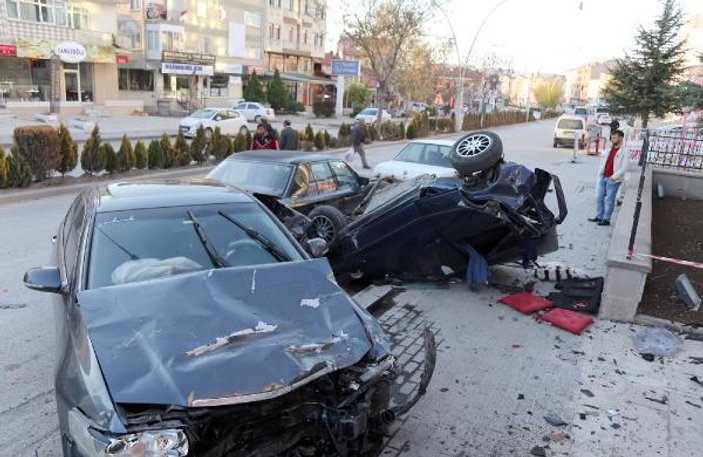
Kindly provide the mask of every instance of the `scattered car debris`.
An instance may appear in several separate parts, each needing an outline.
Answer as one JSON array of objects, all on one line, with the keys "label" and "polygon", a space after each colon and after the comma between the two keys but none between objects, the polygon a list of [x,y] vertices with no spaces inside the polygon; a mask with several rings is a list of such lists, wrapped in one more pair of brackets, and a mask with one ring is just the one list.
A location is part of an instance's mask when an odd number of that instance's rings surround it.
[{"label": "scattered car debris", "polygon": [[607,415],[610,421],[611,419],[611,422],[613,418],[620,415],[620,414],[619,410],[615,409],[612,409],[607,411]]},{"label": "scattered car debris", "polygon": [[679,351],[683,343],[682,339],[668,330],[662,327],[648,327],[642,329],[633,336],[635,348],[640,354],[649,354],[660,357],[671,357]]},{"label": "scattered car debris", "polygon": [[581,389],[581,392],[589,398],[594,397],[594,395],[590,390],[586,389]]},{"label": "scattered car debris", "polygon": [[694,403],[688,400],[686,400],[685,403],[686,403],[697,408],[701,409],[702,407],[701,405],[697,404]]},{"label": "scattered car debris", "polygon": [[543,417],[547,423],[553,426],[564,426],[569,424],[565,421],[559,417],[555,415],[547,415]]},{"label": "scattered car debris", "polygon": [[599,310],[604,283],[604,277],[597,277],[588,279],[574,278],[561,281],[554,286],[560,292],[552,292],[546,298],[551,301],[555,307],[580,312],[597,315]]},{"label": "scattered car debris", "polygon": [[579,416],[581,420],[586,420],[586,416],[588,416],[584,413],[579,413]]},{"label": "scattered car debris", "polygon": [[568,279],[576,278],[587,279],[587,276],[581,271],[575,268],[570,267],[560,262],[548,262],[544,263],[538,264],[534,271],[534,276],[543,281],[552,281],[557,282]]},{"label": "scattered car debris", "polygon": [[611,426],[611,428],[616,429],[616,430],[621,428],[621,425],[617,423],[612,423]]},{"label": "scattered car debris", "polygon": [[643,359],[649,362],[653,362],[655,360],[655,356],[653,354],[649,353],[645,353],[641,354],[641,356]]},{"label": "scattered car debris", "polygon": [[650,401],[664,405],[668,404],[668,397],[664,393],[661,398],[655,398],[645,395],[644,398]]},{"label": "scattered car debris", "polygon": [[539,446],[535,446],[531,449],[530,453],[531,455],[541,457],[546,457],[546,451],[544,447]]},{"label": "scattered car debris", "polygon": [[690,380],[698,384],[703,387],[703,381],[698,378],[697,376],[694,376],[690,378]]},{"label": "scattered car debris", "polygon": [[679,299],[684,303],[689,311],[696,311],[700,308],[701,302],[701,298],[693,286],[693,285],[687,275],[684,273],[676,277],[675,284]]},{"label": "scattered car debris", "polygon": [[524,314],[530,314],[534,312],[548,308],[552,306],[551,302],[542,297],[536,295],[530,292],[523,291],[499,299],[498,302],[506,305]]},{"label": "scattered car debris", "polygon": [[566,435],[565,436],[565,432],[561,431],[555,431],[557,432],[553,432],[550,436],[550,440],[554,442],[560,442],[564,440]]},{"label": "scattered car debris", "polygon": [[689,357],[689,361],[690,360],[692,364],[703,364],[703,357],[696,357],[693,356]]},{"label": "scattered car debris", "polygon": [[559,308],[555,308],[540,316],[539,319],[550,323],[553,325],[578,335],[582,333],[586,328],[594,322],[592,318],[572,311]]},{"label": "scattered car debris", "polygon": [[518,395],[517,399],[519,400],[523,400],[525,398],[524,395],[525,394],[518,394]]}]

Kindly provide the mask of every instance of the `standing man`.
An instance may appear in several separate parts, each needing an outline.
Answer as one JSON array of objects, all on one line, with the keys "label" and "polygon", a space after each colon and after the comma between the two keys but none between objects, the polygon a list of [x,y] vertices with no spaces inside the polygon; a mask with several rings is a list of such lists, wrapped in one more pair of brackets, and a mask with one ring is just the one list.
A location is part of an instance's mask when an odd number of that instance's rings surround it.
[{"label": "standing man", "polygon": [[365,121],[362,117],[353,128],[351,133],[352,145],[354,152],[358,154],[362,160],[362,164],[364,169],[368,169],[372,168],[368,164],[366,159],[365,152],[363,145],[365,138]]},{"label": "standing man", "polygon": [[280,134],[280,139],[279,146],[281,150],[298,150],[299,144],[298,131],[291,127],[291,122],[287,119],[282,122],[284,126]]},{"label": "standing man", "polygon": [[617,118],[613,117],[610,124],[609,125],[611,133],[614,132],[619,129],[619,122]]},{"label": "standing man", "polygon": [[251,150],[260,150],[264,149],[275,150],[279,149],[277,139],[271,136],[270,133],[262,123],[257,126],[256,132],[252,140]]},{"label": "standing man", "polygon": [[616,195],[624,177],[627,165],[626,152],[622,147],[624,133],[620,130],[615,130],[611,135],[611,141],[612,145],[609,152],[603,155],[599,168],[597,186],[596,200],[597,206],[597,215],[587,220],[598,223],[599,226],[606,226],[610,225],[610,220],[615,204]]}]

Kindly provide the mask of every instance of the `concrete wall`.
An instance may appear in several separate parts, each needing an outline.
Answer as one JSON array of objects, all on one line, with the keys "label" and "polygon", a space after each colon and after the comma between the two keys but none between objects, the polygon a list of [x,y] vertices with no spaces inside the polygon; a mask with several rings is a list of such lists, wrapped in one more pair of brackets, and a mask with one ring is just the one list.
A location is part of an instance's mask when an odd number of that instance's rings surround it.
[{"label": "concrete wall", "polygon": [[656,186],[660,185],[664,188],[664,197],[683,198],[698,200],[703,200],[703,172],[689,172],[670,169],[664,169],[652,168],[653,184],[655,187],[655,196],[656,194]]},{"label": "concrete wall", "polygon": [[[606,276],[599,317],[610,320],[630,322],[634,320],[648,274],[652,271],[652,262],[650,258],[634,256],[628,260],[628,246],[636,204],[637,192],[640,175],[639,171],[627,173],[625,180],[624,199],[617,216],[608,252],[608,257],[606,263]],[[642,195],[642,204],[634,248],[635,254],[646,255],[651,254],[652,194],[652,169],[647,169],[645,175],[645,183]]]},{"label": "concrete wall", "polygon": [[117,68],[117,64],[103,64],[97,63],[93,65],[94,77],[94,91],[95,103],[99,105],[104,104],[106,100],[114,100],[119,99]]}]

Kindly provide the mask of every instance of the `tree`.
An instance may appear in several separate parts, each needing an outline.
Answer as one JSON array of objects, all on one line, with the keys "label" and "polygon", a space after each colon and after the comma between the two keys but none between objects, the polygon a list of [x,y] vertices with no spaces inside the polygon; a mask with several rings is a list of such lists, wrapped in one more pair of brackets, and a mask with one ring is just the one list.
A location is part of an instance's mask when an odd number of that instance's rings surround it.
[{"label": "tree", "polygon": [[128,136],[124,134],[121,141],[120,147],[117,153],[118,165],[118,170],[123,172],[131,170],[136,164],[136,157],[134,152],[130,141]]},{"label": "tree", "polygon": [[174,145],[174,153],[176,160],[178,166],[184,166],[189,164],[191,160],[189,149],[189,146],[182,131],[179,130]]},{"label": "tree", "polygon": [[378,102],[379,114],[376,122],[380,130],[382,108],[385,108],[395,76],[401,63],[408,59],[409,46],[415,41],[421,38],[423,25],[435,8],[433,0],[363,0],[362,5],[353,12],[346,14],[344,35],[351,39],[362,51],[368,61],[372,75],[378,81]]},{"label": "tree", "polygon": [[175,152],[172,144],[167,134],[164,132],[162,136],[160,141],[163,158],[163,168],[171,168],[175,166],[177,161],[175,156]]},{"label": "tree", "polygon": [[682,22],[682,13],[675,0],[665,0],[662,13],[656,20],[654,26],[649,30],[640,25],[638,29],[635,48],[631,54],[617,60],[614,66],[610,71],[611,79],[604,91],[604,97],[609,104],[612,111],[617,114],[635,114],[641,118],[643,128],[647,127],[650,114],[661,117],[670,112],[681,113],[682,107],[681,87],[678,81],[685,68],[685,52],[684,41],[678,38]]},{"label": "tree", "polygon": [[160,140],[154,139],[150,143],[148,149],[148,165],[149,169],[163,169],[165,165],[165,158],[163,148]]},{"label": "tree", "polygon": [[205,131],[202,124],[197,128],[195,138],[191,141],[190,148],[190,155],[193,161],[197,162],[199,165],[206,161],[205,153],[207,153],[208,146],[208,142],[205,136]]},{"label": "tree", "polygon": [[146,169],[148,166],[148,152],[144,143],[139,139],[136,144],[134,152],[135,156],[135,167],[138,169]]},{"label": "tree", "polygon": [[288,108],[290,101],[290,96],[280,76],[278,69],[276,69],[269,85],[267,96],[269,102],[275,111],[283,110]]},{"label": "tree", "polygon": [[101,149],[101,138],[99,132],[99,128],[96,124],[85,144],[84,144],[80,160],[81,166],[86,173],[90,175],[101,172],[105,167],[106,158]]},{"label": "tree", "polygon": [[8,187],[19,188],[24,188],[29,186],[32,182],[33,177],[31,167],[29,163],[19,152],[17,145],[13,144],[11,148],[11,154],[7,159],[7,165],[8,169],[7,174],[8,178],[7,181]]},{"label": "tree", "polygon": [[536,83],[533,89],[533,93],[539,106],[544,109],[555,109],[559,104],[564,92],[564,87],[562,81],[556,78],[548,78],[540,81]]},{"label": "tree", "polygon": [[60,160],[59,165],[56,170],[63,176],[68,172],[73,170],[77,166],[78,158],[78,146],[73,140],[69,130],[63,123],[59,127],[58,131],[60,143]]},{"label": "tree", "polygon": [[373,97],[373,92],[361,83],[354,82],[347,87],[345,91],[345,106],[352,108],[352,116],[354,116],[364,109],[371,101]]},{"label": "tree", "polygon": [[250,77],[246,86],[243,93],[244,98],[248,101],[264,103],[266,100],[266,95],[264,91],[263,86],[255,71],[254,71]]},{"label": "tree", "polygon": [[109,174],[113,174],[114,172],[119,170],[119,164],[117,156],[110,142],[104,142],[100,147],[101,153],[105,158],[105,169]]},{"label": "tree", "polygon": [[443,61],[446,56],[447,45],[445,44],[435,47],[416,38],[408,42],[407,59],[400,63],[396,79],[396,86],[399,93],[407,100],[415,100],[425,103],[434,96],[441,69],[439,62]]},{"label": "tree", "polygon": [[2,145],[0,145],[0,189],[4,189],[4,188],[8,187],[8,164]]}]

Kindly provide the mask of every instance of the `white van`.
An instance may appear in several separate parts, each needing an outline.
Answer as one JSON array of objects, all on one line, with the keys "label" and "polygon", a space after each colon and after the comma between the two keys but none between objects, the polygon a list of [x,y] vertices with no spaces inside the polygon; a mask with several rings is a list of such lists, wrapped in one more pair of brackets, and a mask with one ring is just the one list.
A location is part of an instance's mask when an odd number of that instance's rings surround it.
[{"label": "white van", "polygon": [[553,143],[553,147],[556,148],[563,145],[573,147],[575,135],[578,134],[579,142],[579,149],[583,149],[586,145],[588,140],[588,133],[586,127],[586,122],[585,118],[579,115],[568,115],[564,114],[558,120],[554,130]]}]

